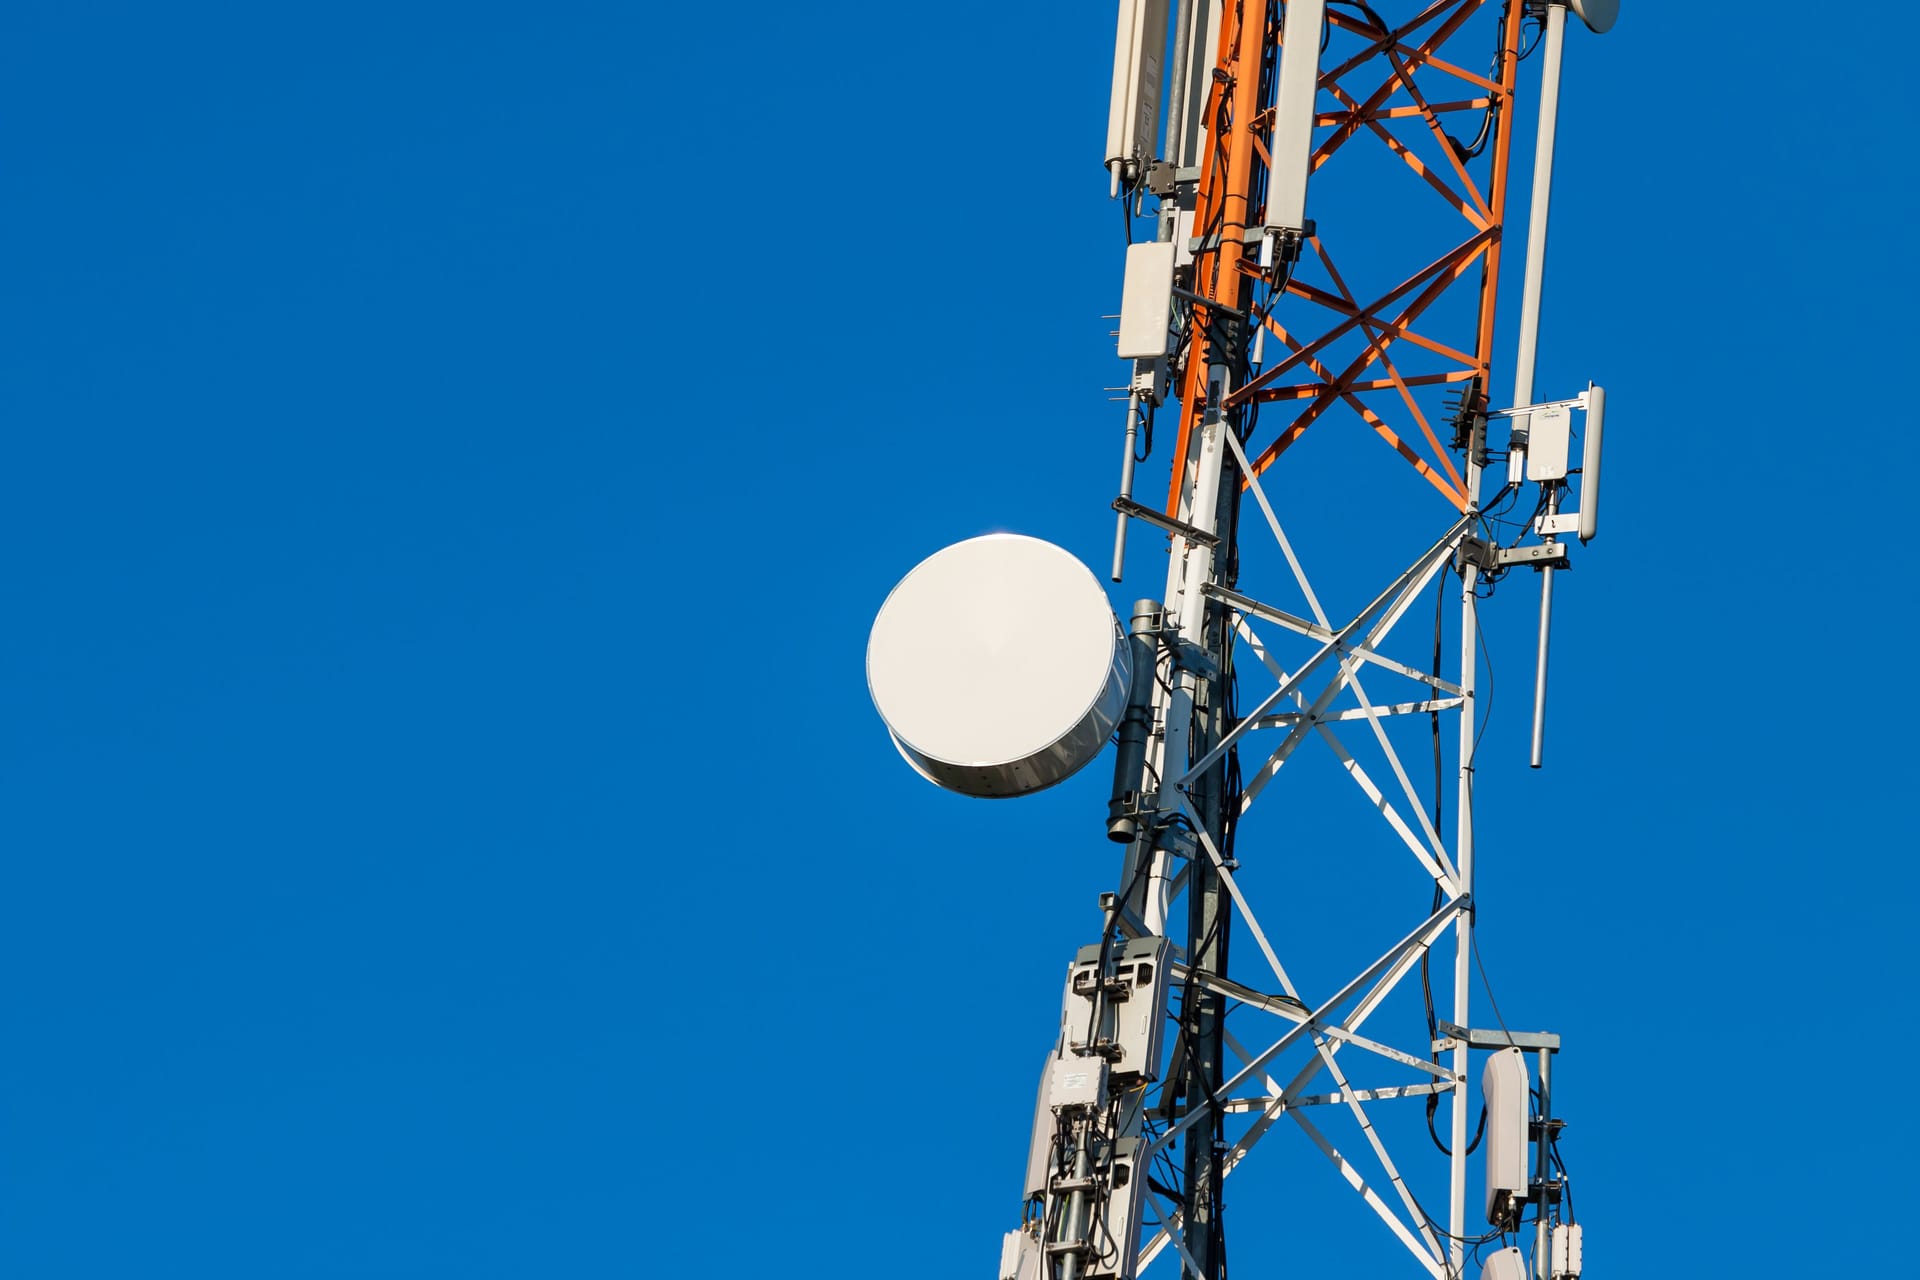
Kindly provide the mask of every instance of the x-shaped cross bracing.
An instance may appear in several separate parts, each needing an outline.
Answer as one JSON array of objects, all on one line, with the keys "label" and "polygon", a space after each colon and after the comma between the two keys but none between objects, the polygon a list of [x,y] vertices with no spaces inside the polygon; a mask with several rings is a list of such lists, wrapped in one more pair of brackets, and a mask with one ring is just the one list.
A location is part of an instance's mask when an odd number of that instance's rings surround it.
[{"label": "x-shaped cross bracing", "polygon": [[[1445,1247],[1397,1169],[1364,1106],[1365,1102],[1453,1091],[1462,1081],[1446,1068],[1358,1034],[1361,1026],[1449,926],[1471,910],[1459,874],[1383,727],[1385,716],[1462,709],[1468,700],[1462,688],[1375,652],[1413,603],[1445,568],[1479,515],[1469,510],[1343,627],[1333,627],[1239,442],[1228,433],[1229,444],[1312,615],[1311,621],[1217,587],[1208,593],[1234,610],[1236,632],[1276,679],[1276,688],[1171,785],[1171,791],[1214,870],[1285,994],[1271,997],[1225,979],[1183,969],[1182,977],[1294,1023],[1260,1053],[1250,1053],[1228,1032],[1227,1043],[1244,1065],[1218,1092],[1219,1106],[1225,1112],[1256,1113],[1253,1124],[1225,1153],[1222,1173],[1231,1173],[1282,1115],[1293,1121],[1436,1280],[1449,1276]],[[1320,1007],[1307,1008],[1210,831],[1187,799],[1186,788],[1250,733],[1284,727],[1286,736],[1244,789],[1243,812],[1312,732],[1326,741],[1349,774],[1448,900]],[[1307,1106],[1338,1104],[1351,1112],[1405,1216],[1300,1112]],[[1365,719],[1415,817],[1410,824],[1342,743],[1330,723]],[[1355,1089],[1335,1057],[1348,1044],[1434,1077],[1425,1084]],[[1359,671],[1369,664],[1427,683],[1433,696],[1409,703],[1375,704],[1367,693]],[[1250,624],[1255,618],[1319,642],[1320,646],[1291,673],[1273,658]],[[1178,1235],[1180,1218],[1156,1200],[1160,1229],[1140,1252],[1141,1267],[1171,1243],[1191,1267]],[[1144,1154],[1150,1157],[1214,1111],[1212,1103],[1200,1102],[1152,1138]],[[1268,1065],[1296,1042],[1309,1043],[1314,1055],[1284,1087],[1267,1073]],[[1309,676],[1331,663],[1335,670],[1310,702],[1303,689]],[[1304,1092],[1323,1071],[1334,1080],[1332,1092],[1310,1097]],[[1359,705],[1354,709],[1330,710],[1334,698],[1350,687]],[[1257,1096],[1240,1095],[1249,1084],[1266,1090]]]}]

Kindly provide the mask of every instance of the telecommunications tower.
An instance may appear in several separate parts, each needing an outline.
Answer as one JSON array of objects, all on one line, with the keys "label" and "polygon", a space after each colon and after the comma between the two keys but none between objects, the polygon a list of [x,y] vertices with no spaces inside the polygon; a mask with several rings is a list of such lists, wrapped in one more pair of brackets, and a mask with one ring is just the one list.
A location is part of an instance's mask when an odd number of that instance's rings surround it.
[{"label": "telecommunications tower", "polygon": [[[1000,1280],[1130,1280],[1151,1264],[1199,1280],[1225,1277],[1228,1240],[1284,1222],[1285,1204],[1227,1214],[1222,1185],[1278,1130],[1298,1130],[1310,1164],[1327,1164],[1434,1280],[1578,1277],[1582,1259],[1551,1090],[1558,1035],[1474,1024],[1475,781],[1482,728],[1480,608],[1502,582],[1538,581],[1530,764],[1543,760],[1548,644],[1556,575],[1597,530],[1604,391],[1534,386],[1562,53],[1570,14],[1596,33],[1613,25],[1617,0],[1120,0],[1106,153],[1109,193],[1129,205],[1117,354],[1129,372],[1112,580],[1121,581],[1130,531],[1146,526],[1167,550],[1164,590],[1116,617],[1097,576],[1059,547],[1013,534],[970,539],[912,569],[881,607],[868,648],[870,692],[903,756],[928,780],[971,796],[1014,797],[1063,781],[1114,743],[1106,833],[1121,852],[1097,936],[1080,937],[1066,967],[1059,1030],[1041,1074],[1021,1194],[1010,1196]],[[1307,856],[1283,831],[1277,799],[1315,751],[1358,788],[1380,861],[1344,887],[1343,903],[1409,907],[1335,982],[1284,954],[1301,908],[1285,895],[1262,899],[1286,859]],[[1526,98],[1534,130],[1516,349],[1495,354],[1512,151]],[[1346,511],[1376,540],[1406,536],[1389,569],[1362,583],[1310,577],[1317,523]],[[1394,1110],[1426,1119],[1413,1150],[1399,1148]],[[1135,487],[1165,457],[1165,502]],[[1329,1139],[1330,1116],[1361,1136],[1344,1152]],[[1287,801],[1289,815],[1333,800],[1311,789]],[[1413,636],[1426,599],[1436,616],[1429,641]]]}]

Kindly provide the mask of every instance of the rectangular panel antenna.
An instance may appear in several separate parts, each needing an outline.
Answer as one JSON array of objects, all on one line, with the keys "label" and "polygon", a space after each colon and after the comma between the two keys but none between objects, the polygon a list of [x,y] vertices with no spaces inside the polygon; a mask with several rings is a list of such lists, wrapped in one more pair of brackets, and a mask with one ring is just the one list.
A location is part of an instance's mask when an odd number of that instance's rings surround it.
[{"label": "rectangular panel antenna", "polygon": [[1111,194],[1118,194],[1123,179],[1136,180],[1157,156],[1164,53],[1167,42],[1168,0],[1119,0],[1105,165],[1112,175]]},{"label": "rectangular panel antenna", "polygon": [[1093,1237],[1102,1244],[1088,1259],[1084,1273],[1086,1280],[1133,1280],[1138,1256],[1133,1249],[1114,1248],[1109,1242],[1137,1239],[1143,1212],[1146,1175],[1138,1166],[1142,1144],[1137,1132],[1116,1137],[1109,1149],[1105,1167],[1106,1196],[1099,1212],[1100,1224]]},{"label": "rectangular panel antenna", "polygon": [[1041,1256],[1038,1242],[1024,1230],[1015,1229],[1004,1236],[999,1276],[1001,1280],[1039,1280]]},{"label": "rectangular panel antenna", "polygon": [[1268,183],[1265,224],[1269,231],[1307,231],[1305,208],[1316,110],[1320,45],[1326,0],[1292,0],[1286,7]]},{"label": "rectangular panel antenna", "polygon": [[1044,1063],[1039,1077],[1030,1147],[1023,1191],[1027,1199],[1044,1194],[1048,1184],[1057,1133],[1057,1118],[1049,1104],[1049,1096],[1052,1067],[1057,1055],[1050,1053]]}]

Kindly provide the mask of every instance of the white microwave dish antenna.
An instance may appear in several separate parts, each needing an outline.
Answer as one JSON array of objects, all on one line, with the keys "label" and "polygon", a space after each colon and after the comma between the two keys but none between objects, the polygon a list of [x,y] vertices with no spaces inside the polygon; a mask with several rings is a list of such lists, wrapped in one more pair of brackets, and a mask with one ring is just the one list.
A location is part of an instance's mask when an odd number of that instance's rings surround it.
[{"label": "white microwave dish antenna", "polygon": [[978,537],[946,547],[920,563],[892,590],[872,626],[867,656],[869,692],[899,751],[919,773],[944,788],[974,797],[999,798],[1027,794],[1063,781],[1098,756],[1125,712],[1131,676],[1129,647],[1099,581],[1085,565],[1064,549],[1033,537],[1004,533]]},{"label": "white microwave dish antenna", "polygon": [[1610,30],[1618,18],[1619,0],[1567,0],[1573,11],[1595,34],[1603,34]]}]

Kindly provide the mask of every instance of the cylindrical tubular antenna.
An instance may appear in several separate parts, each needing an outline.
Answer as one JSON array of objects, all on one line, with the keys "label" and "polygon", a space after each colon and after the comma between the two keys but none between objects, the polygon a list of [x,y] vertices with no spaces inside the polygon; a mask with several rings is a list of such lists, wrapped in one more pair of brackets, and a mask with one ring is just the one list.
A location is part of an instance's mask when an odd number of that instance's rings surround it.
[{"label": "cylindrical tubular antenna", "polygon": [[1599,508],[1603,429],[1606,395],[1604,388],[1589,384],[1587,395],[1586,435],[1583,443],[1581,488],[1578,537],[1584,545],[1596,535]]},{"label": "cylindrical tubular antenna", "polygon": [[[1542,767],[1544,756],[1544,728],[1547,692],[1550,629],[1555,571],[1549,566],[1541,571],[1541,597],[1530,759],[1530,767],[1537,769]],[[1549,499],[1548,510],[1551,514],[1558,505],[1557,500]]]},{"label": "cylindrical tubular antenna", "polygon": [[[1120,498],[1131,500],[1132,496],[1136,461],[1137,439],[1139,434],[1141,393],[1136,389],[1129,394],[1124,441],[1123,467],[1120,485]],[[1117,583],[1122,581],[1129,517],[1125,512],[1117,512],[1116,517],[1116,528],[1110,580]]]},{"label": "cylindrical tubular antenna", "polygon": [[[1531,404],[1533,398],[1550,204],[1560,78],[1567,10],[1562,2],[1547,5],[1543,42],[1543,64],[1538,124],[1515,369],[1514,408]],[[1518,483],[1525,479],[1526,450],[1516,440],[1509,454],[1509,482]]]}]

